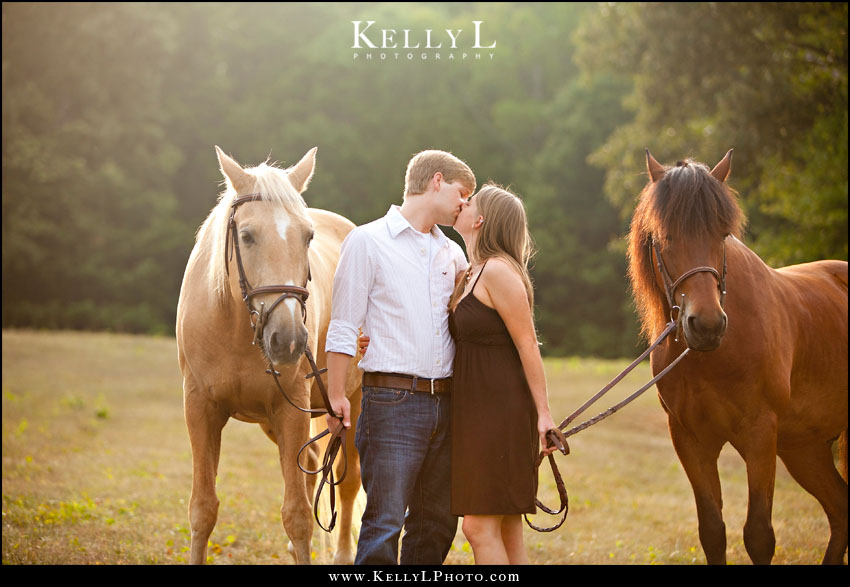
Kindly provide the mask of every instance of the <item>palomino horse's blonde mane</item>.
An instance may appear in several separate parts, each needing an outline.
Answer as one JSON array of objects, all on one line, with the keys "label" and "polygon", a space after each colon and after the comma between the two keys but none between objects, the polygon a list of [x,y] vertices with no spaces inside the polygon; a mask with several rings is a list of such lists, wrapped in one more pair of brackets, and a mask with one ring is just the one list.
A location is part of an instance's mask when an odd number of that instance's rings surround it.
[{"label": "palomino horse's blonde mane", "polygon": [[[200,255],[206,255],[209,260],[208,277],[210,294],[220,303],[226,299],[229,291],[227,268],[228,260],[225,256],[225,247],[232,202],[238,194],[229,181],[226,181],[226,190],[220,194],[218,202],[202,225],[197,234],[196,240],[198,247],[196,252]],[[252,193],[261,193],[265,202],[284,209],[291,215],[302,219],[310,225],[311,221],[307,213],[307,205],[300,193],[293,187],[288,177],[288,171],[266,163],[250,168],[244,168],[245,173],[254,177],[256,182]]]}]

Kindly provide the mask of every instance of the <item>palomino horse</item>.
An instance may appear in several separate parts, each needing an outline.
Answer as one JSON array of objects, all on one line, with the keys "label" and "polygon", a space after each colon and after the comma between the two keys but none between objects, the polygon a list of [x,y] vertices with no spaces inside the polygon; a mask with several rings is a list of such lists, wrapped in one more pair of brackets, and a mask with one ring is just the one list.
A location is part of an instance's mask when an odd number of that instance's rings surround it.
[{"label": "palomino horse", "polygon": [[[176,330],[179,363],[184,379],[184,410],[193,454],[193,485],[189,507],[192,564],[205,563],[208,539],[216,522],[219,502],[215,490],[222,429],[230,417],[257,424],[278,445],[285,490],[281,516],[297,564],[309,564],[313,518],[309,495],[316,477],[303,475],[296,460],[298,452],[309,436],[310,416],[290,405],[265,370],[271,366],[280,373],[279,382],[291,400],[302,407],[322,406],[315,382],[305,379],[309,367],[303,353],[308,344],[319,365],[326,363],[324,347],[331,311],[332,283],[342,241],[354,226],[349,220],[327,211],[307,208],[302,195],[314,172],[316,148],[310,151],[288,171],[264,164],[246,170],[216,147],[218,159],[227,187],[199,231],[184,276],[178,305]],[[359,467],[356,450],[347,450],[347,473],[340,487],[341,507],[336,563],[352,563],[351,510],[359,489]],[[348,373],[347,394],[355,398],[359,391],[359,372],[354,364]],[[281,287],[309,291],[309,299],[302,306],[294,296],[279,296]],[[240,274],[261,292],[248,297],[249,313],[240,283]],[[310,451],[308,467],[316,470],[316,451]],[[263,323],[253,347],[255,319]],[[359,401],[351,401],[353,410],[359,408]]]},{"label": "palomino horse", "polygon": [[[847,435],[848,417],[848,268],[846,261],[819,261],[773,270],[739,240],[744,218],[734,193],[725,183],[731,167],[731,150],[711,172],[706,166],[688,159],[674,167],[662,167],[647,151],[647,166],[651,181],[643,190],[632,221],[629,242],[629,273],[645,336],[655,339],[669,319],[680,319],[680,336],[667,338],[651,355],[652,371],[657,374],[688,346],[692,352],[656,386],[666,413],[673,444],[694,491],[701,542],[708,564],[726,563],[726,537],[717,460],[722,447],[729,441],[746,462],[749,496],[743,543],[754,564],[770,564],[776,547],[771,519],[777,454],[796,481],[822,504],[831,528],[823,563],[842,564],[848,541]],[[841,473],[835,467],[831,446],[838,438]]]}]

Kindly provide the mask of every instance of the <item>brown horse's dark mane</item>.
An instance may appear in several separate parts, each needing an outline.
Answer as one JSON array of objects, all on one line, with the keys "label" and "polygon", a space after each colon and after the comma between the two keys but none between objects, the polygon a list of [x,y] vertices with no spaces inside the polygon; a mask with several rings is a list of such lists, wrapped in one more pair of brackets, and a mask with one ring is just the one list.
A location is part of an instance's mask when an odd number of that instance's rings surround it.
[{"label": "brown horse's dark mane", "polygon": [[667,321],[667,306],[664,291],[656,281],[650,247],[653,237],[664,248],[669,237],[673,242],[722,239],[726,234],[740,238],[746,217],[738,204],[736,192],[725,183],[714,178],[705,164],[689,160],[679,162],[675,167],[666,168],[663,177],[655,183],[651,182],[642,190],[632,221],[628,239],[629,277],[644,337],[652,338]]}]

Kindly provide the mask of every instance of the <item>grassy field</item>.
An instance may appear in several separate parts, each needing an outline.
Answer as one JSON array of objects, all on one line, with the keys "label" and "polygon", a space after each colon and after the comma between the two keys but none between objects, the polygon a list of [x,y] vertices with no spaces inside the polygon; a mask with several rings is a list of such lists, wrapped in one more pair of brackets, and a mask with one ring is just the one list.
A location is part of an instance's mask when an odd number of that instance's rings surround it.
[{"label": "grassy field", "polygon": [[[182,390],[174,339],[109,334],[6,331],[2,333],[2,563],[12,564],[184,564],[188,558],[189,532],[187,509],[192,473],[190,448],[182,412]],[[572,455],[557,457],[570,495],[570,512],[564,527],[543,535],[526,528],[526,542],[533,564],[704,564],[691,489],[671,445],[662,409],[652,389],[626,409],[570,439]],[[276,448],[257,427],[232,420],[224,429],[218,481],[219,520],[210,541],[209,562],[216,564],[291,564],[279,512],[283,488]],[[775,564],[814,564],[820,561],[829,535],[826,518],[816,501],[795,484],[780,461],[777,468],[774,522],[777,540]],[[546,360],[553,414],[559,422],[623,368],[628,362],[575,359]],[[747,496],[745,469],[739,456],[727,446],[720,459],[730,564],[749,564],[742,538]],[[642,365],[586,415],[592,416],[649,380],[648,362]],[[459,527],[448,562],[457,566],[473,563],[472,553]],[[548,466],[541,475],[541,499],[550,506],[558,503]],[[317,528],[313,542],[316,563],[328,562],[327,542]],[[537,515],[538,526],[551,521]]]}]

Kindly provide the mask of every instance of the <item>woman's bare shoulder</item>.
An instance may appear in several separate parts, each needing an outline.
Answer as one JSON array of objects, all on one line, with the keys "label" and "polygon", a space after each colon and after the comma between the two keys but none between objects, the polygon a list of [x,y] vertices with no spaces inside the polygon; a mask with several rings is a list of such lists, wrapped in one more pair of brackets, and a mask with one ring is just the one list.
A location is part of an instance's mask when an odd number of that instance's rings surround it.
[{"label": "woman's bare shoulder", "polygon": [[482,278],[490,289],[490,287],[497,289],[520,287],[524,293],[525,289],[523,284],[522,277],[514,266],[506,260],[500,257],[492,257],[487,260],[485,270],[483,271]]}]

